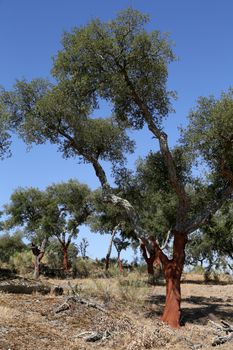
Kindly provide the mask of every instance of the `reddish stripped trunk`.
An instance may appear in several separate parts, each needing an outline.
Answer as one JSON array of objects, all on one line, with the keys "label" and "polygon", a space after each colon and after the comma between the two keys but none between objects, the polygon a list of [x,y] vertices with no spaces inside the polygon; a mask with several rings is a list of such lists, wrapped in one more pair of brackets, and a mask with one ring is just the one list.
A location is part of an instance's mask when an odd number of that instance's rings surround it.
[{"label": "reddish stripped trunk", "polygon": [[154,263],[155,259],[153,255],[152,257],[149,257],[146,262],[147,264],[147,270],[149,275],[154,276]]},{"label": "reddish stripped trunk", "polygon": [[118,254],[118,260],[117,258],[119,268],[121,273],[123,272],[123,269],[122,264],[120,258],[120,254]]},{"label": "reddish stripped trunk", "polygon": [[167,260],[163,265],[163,269],[166,282],[166,299],[164,312],[162,316],[162,321],[174,328],[180,328],[180,323],[181,309],[180,311],[181,295],[180,280],[183,269],[185,257],[185,246],[187,242],[187,238],[186,234],[180,233],[176,231],[174,233],[174,237],[173,260]]},{"label": "reddish stripped trunk", "polygon": [[65,244],[65,246],[63,246],[63,267],[64,271],[68,271],[68,248]]}]

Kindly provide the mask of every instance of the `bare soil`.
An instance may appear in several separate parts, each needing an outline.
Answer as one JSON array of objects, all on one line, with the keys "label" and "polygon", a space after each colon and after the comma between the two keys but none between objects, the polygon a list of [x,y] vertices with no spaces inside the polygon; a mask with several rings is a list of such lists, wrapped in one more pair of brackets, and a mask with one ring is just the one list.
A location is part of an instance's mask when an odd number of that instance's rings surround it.
[{"label": "bare soil", "polygon": [[[107,312],[102,311],[89,306],[76,303],[67,310],[59,313],[54,313],[58,306],[64,303],[70,290],[67,280],[43,280],[52,287],[57,286],[62,286],[65,292],[63,296],[56,296],[52,294],[42,295],[36,292],[30,295],[22,294],[0,293],[0,350],[29,350],[38,349],[59,350],[120,349],[132,350],[145,349],[171,349],[175,350],[198,349],[213,349],[212,343],[218,332],[209,320],[219,323],[223,320],[233,324],[233,285],[226,280],[205,284],[201,276],[186,275],[183,279],[182,288],[182,322],[184,326],[178,330],[174,330],[163,324],[159,320],[165,300],[165,285],[153,286],[147,286],[144,278],[135,275],[112,279],[80,280],[70,280],[71,284],[77,291],[81,297],[101,305]],[[102,339],[92,343],[85,340],[86,335],[94,332],[104,335]],[[219,346],[220,350],[233,350],[233,341]]]}]

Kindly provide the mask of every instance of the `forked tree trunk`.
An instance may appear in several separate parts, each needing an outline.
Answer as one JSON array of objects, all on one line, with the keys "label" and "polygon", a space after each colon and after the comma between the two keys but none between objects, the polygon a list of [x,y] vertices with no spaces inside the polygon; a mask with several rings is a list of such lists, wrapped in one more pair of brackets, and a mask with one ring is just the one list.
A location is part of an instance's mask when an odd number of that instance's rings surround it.
[{"label": "forked tree trunk", "polygon": [[179,328],[180,326],[181,308],[180,310],[181,298],[181,293],[180,282],[184,264],[185,256],[185,246],[187,242],[187,235],[176,231],[174,231],[174,238],[173,257],[172,261],[167,259],[163,265],[164,276],[166,281],[166,299],[164,311],[161,320],[174,328]]},{"label": "forked tree trunk", "polygon": [[155,282],[154,265],[154,263],[156,259],[156,252],[154,251],[149,253],[146,248],[144,242],[141,242],[140,245],[140,249],[141,247],[142,254],[147,265],[148,279],[148,283],[150,284],[154,284]]},{"label": "forked tree trunk", "polygon": [[155,259],[156,255],[155,252],[151,253],[148,252],[145,246],[145,243],[143,242],[141,242],[140,246],[142,253],[144,259],[147,265],[147,269],[148,273],[150,276],[154,276],[154,270],[153,266]]}]

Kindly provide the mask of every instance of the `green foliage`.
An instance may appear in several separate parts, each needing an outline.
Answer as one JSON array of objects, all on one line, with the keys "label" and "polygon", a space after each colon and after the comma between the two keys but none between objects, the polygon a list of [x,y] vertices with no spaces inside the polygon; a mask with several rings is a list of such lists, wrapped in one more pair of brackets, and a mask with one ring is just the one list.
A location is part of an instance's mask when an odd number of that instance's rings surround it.
[{"label": "green foliage", "polygon": [[[138,159],[137,166],[135,173],[118,173],[117,182],[120,191],[120,195],[129,200],[134,206],[140,214],[140,220],[142,225],[151,236],[154,236],[162,243],[166,237],[168,230],[174,225],[176,220],[177,198],[168,179],[168,173],[162,156],[160,152],[153,153],[151,151],[145,159]],[[181,148],[177,148],[173,150],[173,154],[176,161],[177,173],[181,181],[185,183],[192,181],[190,171],[190,164],[183,153]]]},{"label": "green foliage", "polygon": [[9,115],[8,115],[6,110],[6,106],[4,102],[1,97],[1,88],[0,91],[0,159],[2,159],[7,156],[10,156],[11,154],[9,149],[11,142],[10,137],[11,139],[10,133],[11,125]]},{"label": "green foliage", "polygon": [[21,251],[25,250],[26,246],[22,240],[22,232],[17,232],[13,235],[9,235],[11,234],[6,233],[0,236],[0,261],[6,263],[10,262],[9,261],[11,256],[12,256],[16,253],[20,253]]},{"label": "green foliage", "polygon": [[212,176],[219,178],[220,174],[224,179],[226,171],[233,172],[233,145],[232,141],[233,129],[233,90],[231,89],[226,93],[222,93],[220,99],[217,99],[212,96],[208,98],[199,98],[197,107],[190,112],[189,117],[189,125],[187,129],[183,131],[183,142],[192,155],[196,160],[201,162],[205,161],[207,166],[206,170],[212,171]]},{"label": "green foliage", "polygon": [[33,257],[31,252],[27,250],[25,250],[21,252],[15,252],[10,258],[10,259],[9,263],[11,268],[16,270],[17,272],[21,274],[25,274],[31,272],[33,267]]},{"label": "green foliage", "polygon": [[89,245],[89,243],[87,239],[86,238],[82,238],[82,239],[78,246],[79,248],[80,253],[83,259],[87,258],[87,248]]},{"label": "green foliage", "polygon": [[[48,247],[46,248],[45,259],[46,262],[50,268],[54,269],[58,269],[63,267],[63,250],[60,243],[55,239],[51,239],[49,243]],[[68,248],[68,262],[72,265],[76,258],[78,253],[78,249],[74,243],[71,243]]]},{"label": "green foliage", "polygon": [[208,266],[213,264],[214,260],[214,255],[216,252],[216,250],[213,242],[209,236],[203,233],[203,231],[197,231],[193,233],[192,233],[186,249],[186,264],[189,264],[195,266],[199,264]]},{"label": "green foliage", "polygon": [[11,196],[11,200],[10,204],[5,206],[5,213],[9,216],[5,222],[5,226],[9,229],[15,227],[23,227],[25,235],[29,237],[37,235],[38,238],[42,235],[48,234],[51,230],[51,225],[48,220],[48,217],[52,214],[50,208],[48,208],[48,204],[46,196],[43,192],[35,188],[27,188],[29,189],[18,188]]},{"label": "green foliage", "polygon": [[[81,28],[74,28],[72,33],[65,33],[63,40],[63,50],[59,51],[54,63],[53,74],[59,81],[66,82],[84,95],[88,92],[93,105],[97,105],[97,96],[112,101],[114,112],[118,120],[129,123],[136,127],[142,127],[145,122],[132,90],[137,93],[153,115],[158,124],[163,116],[167,115],[170,107],[169,100],[169,94],[166,90],[167,72],[167,64],[174,59],[166,33],[162,34],[158,31],[146,32],[145,26],[150,18],[130,8],[118,14],[116,19],[106,23],[96,20]],[[131,82],[133,89],[128,85],[128,78]]]},{"label": "green foliage", "polygon": [[[122,163],[124,159],[124,152],[133,152],[133,143],[126,134],[124,127],[128,125],[140,128],[144,125],[144,118],[139,105],[135,97],[136,92],[153,116],[155,121],[160,124],[162,117],[166,116],[170,108],[170,93],[166,91],[167,71],[167,64],[174,59],[167,36],[157,31],[146,33],[145,26],[148,21],[148,17],[132,9],[127,9],[118,15],[116,19],[107,23],[96,20],[81,28],[74,28],[71,33],[65,33],[63,40],[63,48],[54,59],[53,75],[57,81],[56,85],[49,84],[46,80],[36,79],[29,83],[22,81],[17,82],[12,92],[3,92],[2,96],[8,112],[15,124],[19,133],[27,143],[43,143],[49,140],[58,146],[64,157],[79,156],[87,162],[99,159]],[[99,98],[112,102],[114,118],[90,118],[90,114],[98,107]],[[123,128],[113,120],[123,123]]]},{"label": "green foliage", "polygon": [[[142,226],[151,234],[156,236],[161,243],[168,229],[178,227],[185,233],[195,229],[207,221],[229,196],[233,182],[233,146],[232,90],[222,95],[220,99],[210,98],[200,98],[197,107],[189,114],[190,124],[183,134],[180,146],[173,149],[171,153],[167,147],[167,135],[162,132],[162,122],[171,109],[170,99],[174,94],[167,90],[167,65],[175,59],[168,36],[157,31],[150,32],[146,31],[148,17],[132,9],[127,9],[119,14],[116,19],[105,23],[97,19],[82,27],[73,29],[72,33],[65,33],[62,41],[63,47],[55,57],[52,73],[56,83],[50,84],[45,80],[37,79],[30,82],[18,81],[11,92],[2,91],[0,95],[5,116],[9,117],[23,139],[29,144],[50,142],[56,145],[64,157],[77,157],[92,164],[104,190],[109,186],[100,161],[111,161],[117,180],[117,193],[131,202],[139,212]],[[62,235],[59,239],[64,242],[64,232],[77,233],[76,220],[80,215],[69,209],[60,216],[60,209],[67,205],[59,200],[59,206],[55,205],[58,189],[53,189],[52,204],[46,205],[49,197],[36,190],[31,189],[31,194],[39,204],[39,211],[30,203],[26,209],[26,216],[16,212],[16,222],[22,222],[28,231],[35,232],[35,227],[39,222],[39,231],[52,235]],[[139,162],[135,175],[123,169],[126,152],[133,152],[133,143],[126,133],[127,127],[141,129],[146,124],[160,143],[161,153],[152,153],[143,161]],[[132,235],[132,229],[121,211],[117,208],[107,207],[97,199],[95,204],[97,216],[91,224],[94,231],[101,228],[105,232],[113,229],[112,225],[124,222],[123,234]],[[98,102],[102,99],[111,104],[113,114],[112,118],[90,118],[93,111],[99,108]],[[205,160],[204,171],[209,173],[205,180],[193,177],[192,171],[194,163]],[[228,184],[232,184],[230,190],[222,195]],[[32,226],[28,225],[28,218],[32,219]]]},{"label": "green foliage", "polygon": [[[5,223],[6,227],[10,228],[19,226],[23,226],[25,234],[30,238],[35,238],[39,240],[43,237],[47,237],[56,236],[60,241],[60,242],[65,244],[78,234],[78,226],[84,223],[90,211],[89,199],[90,191],[88,186],[80,184],[78,181],[70,180],[69,182],[65,183],[51,185],[44,192],[34,188],[23,189],[21,187],[12,194],[10,204],[5,206],[6,214],[9,216]],[[66,242],[66,234],[69,236]]]},{"label": "green foliage", "polygon": [[120,254],[122,250],[126,250],[130,244],[131,243],[123,238],[116,237],[115,239],[114,237],[113,243],[118,253],[119,254]]},{"label": "green foliage", "polygon": [[72,269],[73,277],[84,278],[90,277],[90,276],[94,277],[98,277],[98,275],[101,271],[102,274],[102,266],[100,270],[99,268],[99,264],[94,261],[90,259],[83,259],[82,257],[78,257],[73,263]]},{"label": "green foliage", "polygon": [[[97,190],[93,192],[92,201],[93,211],[88,219],[88,223],[90,227],[93,232],[98,232],[102,233],[111,234],[116,227],[120,224],[119,230],[120,230],[122,235],[129,237],[134,237],[134,233],[131,225],[130,224],[129,219],[126,212],[121,208],[113,205],[103,200],[103,195],[101,190]],[[117,188],[115,192],[120,192]]]},{"label": "green foliage", "polygon": [[[26,143],[30,144],[35,143],[39,144],[44,143],[48,140],[52,143],[57,145],[64,158],[77,157],[86,161],[90,161],[93,159],[110,160],[114,163],[124,161],[124,152],[132,152],[134,144],[128,137],[123,129],[119,127],[112,118],[97,118],[93,119],[88,116],[89,110],[83,116],[82,113],[78,113],[78,103],[82,103],[83,96],[76,96],[74,100],[70,101],[70,92],[62,82],[59,86],[49,87],[46,93],[43,88],[46,83],[40,80],[35,80],[30,83],[22,82],[17,82],[13,92],[8,93],[14,95],[15,104],[8,106],[9,113],[13,119],[20,120],[16,125],[19,133]],[[42,90],[45,92],[43,98],[40,94],[33,97],[33,104],[28,103],[31,97],[31,90]]]},{"label": "green foliage", "polygon": [[203,228],[205,234],[211,242],[214,249],[219,255],[224,256],[229,260],[230,259],[232,260],[231,263],[233,263],[233,202],[229,202],[224,205],[212,218],[209,224]]}]

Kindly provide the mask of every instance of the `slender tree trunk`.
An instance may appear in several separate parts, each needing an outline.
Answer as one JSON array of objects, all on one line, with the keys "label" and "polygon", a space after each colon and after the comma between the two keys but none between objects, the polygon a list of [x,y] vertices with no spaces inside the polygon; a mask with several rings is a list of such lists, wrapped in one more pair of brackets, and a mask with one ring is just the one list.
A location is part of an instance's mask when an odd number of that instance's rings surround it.
[{"label": "slender tree trunk", "polygon": [[120,252],[118,252],[118,258],[117,259],[119,268],[121,273],[123,272],[123,269],[122,264],[120,258]]},{"label": "slender tree trunk", "polygon": [[34,271],[34,278],[37,279],[39,278],[40,272],[40,264],[39,255],[37,256],[35,256]]},{"label": "slender tree trunk", "polygon": [[108,252],[105,259],[105,271],[107,272],[109,268],[109,265],[110,255]]},{"label": "slender tree trunk", "polygon": [[106,255],[105,262],[105,270],[108,271],[109,267],[109,262],[111,254],[113,242],[115,235],[119,226],[120,225],[117,225],[112,232],[111,237],[111,239],[109,244],[108,251]]},{"label": "slender tree trunk", "polygon": [[68,269],[68,249],[67,245],[64,245],[63,248],[63,267],[64,271],[66,271],[67,273]]},{"label": "slender tree trunk", "polygon": [[180,310],[181,298],[181,293],[180,282],[184,264],[185,256],[185,246],[187,242],[187,235],[176,231],[174,231],[174,237],[173,260],[167,260],[163,265],[163,269],[166,282],[166,299],[164,311],[162,317],[162,321],[168,324],[173,328],[179,328],[180,326],[181,308]]}]

